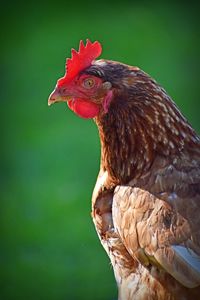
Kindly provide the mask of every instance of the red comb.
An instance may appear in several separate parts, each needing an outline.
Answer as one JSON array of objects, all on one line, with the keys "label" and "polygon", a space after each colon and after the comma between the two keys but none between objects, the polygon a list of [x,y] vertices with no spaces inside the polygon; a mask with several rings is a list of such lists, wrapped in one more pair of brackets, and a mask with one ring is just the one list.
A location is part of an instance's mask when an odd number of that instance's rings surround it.
[{"label": "red comb", "polygon": [[67,59],[66,64],[66,73],[64,77],[58,80],[58,85],[61,85],[72,79],[81,71],[90,66],[93,60],[97,58],[101,54],[102,50],[101,44],[97,41],[96,40],[93,44],[89,39],[87,39],[85,47],[82,39],[80,42],[79,49],[78,53],[76,50],[72,49],[71,51],[71,55],[72,57]]}]

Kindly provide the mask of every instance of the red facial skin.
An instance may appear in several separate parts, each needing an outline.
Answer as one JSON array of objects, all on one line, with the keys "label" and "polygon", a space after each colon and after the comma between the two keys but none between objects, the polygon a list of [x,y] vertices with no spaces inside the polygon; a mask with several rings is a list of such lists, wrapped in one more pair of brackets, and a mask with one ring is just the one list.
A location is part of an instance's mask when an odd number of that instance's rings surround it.
[{"label": "red facial skin", "polygon": [[90,118],[94,118],[102,111],[107,114],[112,99],[113,93],[111,89],[111,85],[108,81],[107,84],[103,82],[101,78],[93,76],[94,75],[81,74],[84,70],[88,68],[96,58],[100,55],[102,51],[101,44],[97,41],[93,43],[89,40],[87,40],[85,47],[83,41],[80,41],[79,51],[72,49],[72,53],[71,58],[66,60],[66,72],[64,76],[58,80],[57,85],[55,89],[50,96],[48,100],[48,104],[50,105],[53,103],[60,101],[64,101],[68,103],[69,108],[73,111],[79,116],[86,119]]},{"label": "red facial skin", "polygon": [[70,109],[74,112],[80,117],[87,119],[96,117],[99,113],[100,110],[100,106],[92,102],[90,102],[86,100],[78,98],[71,100],[68,101],[68,105]]},{"label": "red facial skin", "polygon": [[64,76],[58,80],[57,85],[55,89],[51,94],[48,100],[48,104],[50,105],[53,103],[60,101],[64,101],[68,103],[69,108],[75,112],[79,116],[86,119],[90,118],[94,118],[102,111],[107,114],[113,95],[113,91],[111,89],[111,85],[108,81],[107,84],[103,82],[101,78],[86,74],[81,74],[81,72],[89,67],[92,63],[101,53],[102,49],[101,44],[97,41],[93,43],[88,39],[85,46],[84,45],[83,41],[80,41],[79,51],[72,49],[72,57],[67,59],[66,66],[66,72]]},{"label": "red facial skin", "polygon": [[98,96],[98,93],[101,88],[102,84],[102,80],[100,78],[93,76],[84,74],[80,76],[78,76],[69,82],[66,83],[62,82],[60,86],[58,80],[58,85],[60,93],[63,97],[67,96],[72,98],[67,101],[67,102],[70,109],[76,113],[79,116],[86,119],[95,117],[99,114],[100,110],[100,104],[95,103],[95,97]]}]

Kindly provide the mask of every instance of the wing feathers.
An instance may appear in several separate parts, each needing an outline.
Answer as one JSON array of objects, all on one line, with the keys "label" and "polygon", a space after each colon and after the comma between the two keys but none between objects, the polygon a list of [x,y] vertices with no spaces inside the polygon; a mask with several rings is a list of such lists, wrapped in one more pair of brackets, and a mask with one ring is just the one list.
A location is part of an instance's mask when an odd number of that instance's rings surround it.
[{"label": "wing feathers", "polygon": [[[194,261],[193,262],[191,266],[191,255],[189,259],[188,253],[186,256],[186,252],[188,252],[187,248],[186,248],[182,246],[176,246],[172,245],[174,246],[158,249],[154,255],[155,259],[157,260],[159,264],[163,266],[165,270],[166,270],[178,281],[186,287],[190,288],[194,288],[198,286],[200,283],[200,266],[197,264],[195,268],[194,266],[194,262],[200,261],[200,257],[195,254],[196,258],[192,260]],[[177,247],[179,248],[177,252]],[[179,249],[182,248],[181,250]]]},{"label": "wing feathers", "polygon": [[[194,242],[193,236],[196,232],[193,233],[191,223],[185,218],[172,208],[170,204],[156,197],[144,189],[122,186],[115,188],[113,203],[113,223],[129,253],[143,264],[147,265],[145,256],[149,257],[149,263],[155,262],[155,264],[160,265],[177,280],[186,287],[192,288],[200,285],[200,250],[197,254],[193,250],[199,248]],[[190,245],[193,251],[185,247],[185,245]],[[144,255],[141,255],[141,250],[144,251]]]},{"label": "wing feathers", "polygon": [[196,271],[199,275],[200,277],[200,258],[192,249],[184,247],[184,246],[177,245],[173,245],[172,247],[177,256],[180,256],[188,265],[189,266]]}]

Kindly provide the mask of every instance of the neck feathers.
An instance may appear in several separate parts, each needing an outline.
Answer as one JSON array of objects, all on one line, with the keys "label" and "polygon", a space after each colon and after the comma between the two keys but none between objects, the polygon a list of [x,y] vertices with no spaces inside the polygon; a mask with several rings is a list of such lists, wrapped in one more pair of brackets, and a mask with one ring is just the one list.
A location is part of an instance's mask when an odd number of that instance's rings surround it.
[{"label": "neck feathers", "polygon": [[[101,156],[101,167],[107,171],[116,183],[126,183],[132,179],[139,177],[147,172],[158,155],[166,157],[178,155],[183,151],[196,148],[200,149],[200,145],[199,138],[173,102],[162,88],[161,88],[151,79],[147,75],[142,73],[142,77],[130,87],[127,86],[125,94],[125,86],[123,86],[123,93],[116,92],[109,109],[108,113],[101,116],[96,120],[98,125],[101,142],[102,151]],[[122,82],[126,83],[126,79]],[[127,82],[130,82],[130,78]]]}]

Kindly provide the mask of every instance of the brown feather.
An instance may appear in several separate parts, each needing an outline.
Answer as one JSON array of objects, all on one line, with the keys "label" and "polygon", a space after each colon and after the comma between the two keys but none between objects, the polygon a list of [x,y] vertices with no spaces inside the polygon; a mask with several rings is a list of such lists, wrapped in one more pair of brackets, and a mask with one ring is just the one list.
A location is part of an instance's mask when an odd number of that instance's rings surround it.
[{"label": "brown feather", "polygon": [[[99,174],[92,198],[92,216],[100,240],[111,260],[119,290],[119,300],[153,300],[198,299],[200,294],[200,143],[200,139],[175,104],[163,89],[149,76],[138,68],[107,60],[92,61],[98,55],[89,53],[90,60],[82,63],[86,68],[79,68],[68,81],[59,80],[55,90],[50,96],[48,101],[49,105],[58,101],[67,101],[69,107],[78,115],[85,118],[94,118],[98,127],[101,144],[101,164]],[[98,54],[101,50],[100,43],[88,44],[97,45]],[[91,85],[84,85],[89,80]],[[86,58],[80,56],[79,60]],[[73,49],[73,54],[78,55]],[[84,47],[82,43],[80,50]]]},{"label": "brown feather", "polygon": [[119,299],[123,300],[170,299],[195,299],[200,291],[199,275],[188,265],[182,261],[171,246],[176,245],[183,245],[200,255],[200,216],[200,141],[195,132],[163,89],[147,75],[138,69],[128,68],[129,75],[120,80],[121,84],[114,87],[114,96],[107,114],[100,114],[96,119],[101,142],[101,167],[93,197],[93,219],[101,241],[111,259],[119,289]]}]

